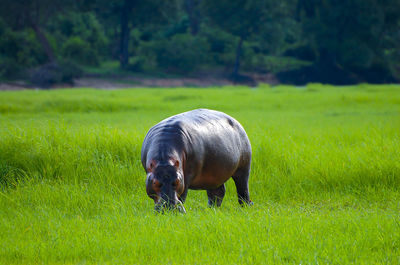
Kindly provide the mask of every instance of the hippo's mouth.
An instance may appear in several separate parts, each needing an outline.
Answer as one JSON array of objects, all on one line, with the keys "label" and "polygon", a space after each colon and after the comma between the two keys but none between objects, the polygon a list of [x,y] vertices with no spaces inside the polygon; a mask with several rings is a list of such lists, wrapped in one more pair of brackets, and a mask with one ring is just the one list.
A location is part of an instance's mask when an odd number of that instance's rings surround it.
[{"label": "hippo's mouth", "polygon": [[175,204],[168,203],[168,202],[163,200],[156,203],[155,208],[156,211],[160,213],[164,213],[166,211],[177,211],[181,213],[186,213],[185,207],[184,207],[182,202],[178,199]]}]

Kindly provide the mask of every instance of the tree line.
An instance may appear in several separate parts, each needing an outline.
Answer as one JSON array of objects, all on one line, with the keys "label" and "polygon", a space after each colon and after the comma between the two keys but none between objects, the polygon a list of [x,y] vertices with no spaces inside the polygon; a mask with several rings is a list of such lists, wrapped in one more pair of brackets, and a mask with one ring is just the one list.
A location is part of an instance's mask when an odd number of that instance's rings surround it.
[{"label": "tree line", "polygon": [[230,73],[230,77],[239,80],[244,73],[271,73],[277,76],[281,82],[300,84],[315,82],[342,84],[361,82],[397,82],[400,77],[400,0],[284,0],[280,1],[266,0],[165,0],[161,1],[151,0],[142,1],[132,0],[18,0],[12,1],[0,0],[0,78],[20,78],[33,73],[43,73],[37,70],[45,66],[46,71],[58,67],[62,73],[67,72],[72,76],[81,67],[99,67],[103,62],[118,61],[120,68],[133,73],[142,72],[150,73],[159,71],[184,75],[189,73],[205,71],[219,71]]}]

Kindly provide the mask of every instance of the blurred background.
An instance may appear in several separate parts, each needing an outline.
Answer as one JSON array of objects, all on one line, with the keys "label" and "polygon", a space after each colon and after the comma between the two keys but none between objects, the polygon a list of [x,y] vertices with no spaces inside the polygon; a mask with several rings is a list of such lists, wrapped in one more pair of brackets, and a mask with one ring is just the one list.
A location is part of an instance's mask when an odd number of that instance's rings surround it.
[{"label": "blurred background", "polygon": [[359,83],[397,83],[400,79],[400,0],[284,0],[280,1],[266,0],[148,0],[144,1],[114,0],[18,0],[12,1],[0,0],[0,83],[48,88],[60,84],[71,86],[102,86],[117,79],[121,86],[174,86],[185,85],[202,86],[235,83],[255,86],[259,82],[274,84],[280,83],[302,85],[313,82],[341,85]]}]

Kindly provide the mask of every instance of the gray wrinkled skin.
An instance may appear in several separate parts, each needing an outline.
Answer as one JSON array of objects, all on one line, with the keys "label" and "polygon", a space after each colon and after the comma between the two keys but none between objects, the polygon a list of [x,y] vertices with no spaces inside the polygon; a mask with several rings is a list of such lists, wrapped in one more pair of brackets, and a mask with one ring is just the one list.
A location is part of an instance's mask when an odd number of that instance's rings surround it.
[{"label": "gray wrinkled skin", "polygon": [[225,194],[225,182],[232,177],[236,185],[239,203],[252,204],[249,195],[248,182],[250,170],[251,154],[251,145],[246,133],[241,125],[233,118],[224,113],[206,109],[198,109],[176,115],[159,122],[148,131],[143,143],[141,153],[141,162],[147,174],[146,185],[147,194],[154,200],[156,211],[175,209],[181,212],[186,212],[183,204],[186,198],[188,189],[202,189],[207,191],[209,206],[220,206]]}]

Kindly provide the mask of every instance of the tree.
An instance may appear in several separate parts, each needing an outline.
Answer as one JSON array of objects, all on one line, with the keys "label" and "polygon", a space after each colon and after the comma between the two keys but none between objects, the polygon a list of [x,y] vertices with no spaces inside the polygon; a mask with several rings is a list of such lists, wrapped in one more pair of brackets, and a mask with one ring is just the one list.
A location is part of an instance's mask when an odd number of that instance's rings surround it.
[{"label": "tree", "polygon": [[212,0],[202,0],[202,10],[206,16],[210,19],[211,23],[232,34],[238,37],[233,73],[233,77],[236,78],[239,76],[240,60],[242,50],[243,42],[252,36],[259,33],[260,30],[270,18],[276,15],[276,11],[280,8],[281,3],[273,1],[259,0],[239,0],[235,1],[223,0],[216,1]]},{"label": "tree", "polygon": [[[317,59],[316,63],[323,66],[328,66],[328,69],[340,69],[354,74],[367,81],[373,81],[370,74],[376,74],[379,70],[382,79],[388,79],[387,73],[389,72],[390,59],[385,55],[398,43],[392,38],[398,34],[400,17],[400,5],[398,1],[394,0],[350,0],[339,3],[335,0],[300,0],[298,6],[298,14],[303,27],[303,36],[309,46],[313,47]],[[374,73],[371,73],[372,68]]]},{"label": "tree", "polygon": [[109,22],[114,25],[118,25],[119,29],[119,59],[121,68],[126,68],[129,63],[129,48],[131,31],[135,28],[139,29],[149,25],[159,25],[166,22],[170,17],[175,15],[176,13],[178,3],[174,0],[156,1],[158,0],[135,1],[137,0],[98,0],[95,6],[100,16]]},{"label": "tree", "polygon": [[190,31],[193,36],[197,35],[199,31],[200,27],[200,14],[199,5],[201,1],[202,0],[184,0],[185,9],[187,13],[189,22]]},{"label": "tree", "polygon": [[48,20],[58,13],[72,7],[74,1],[54,0],[16,0],[14,1],[0,0],[0,12],[3,19],[15,29],[22,29],[28,27],[34,31],[38,40],[46,54],[49,61],[53,62],[56,61],[56,57],[52,47],[43,29],[45,26]]}]

